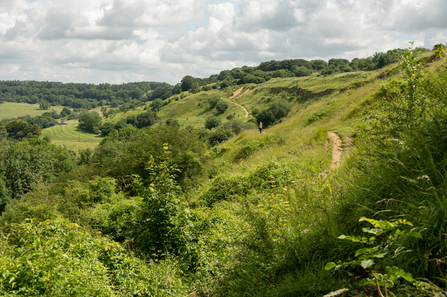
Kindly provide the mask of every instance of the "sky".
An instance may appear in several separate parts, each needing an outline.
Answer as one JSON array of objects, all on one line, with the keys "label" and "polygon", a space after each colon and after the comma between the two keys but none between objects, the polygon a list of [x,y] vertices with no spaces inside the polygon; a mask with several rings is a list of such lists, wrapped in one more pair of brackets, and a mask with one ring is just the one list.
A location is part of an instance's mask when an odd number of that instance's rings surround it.
[{"label": "sky", "polygon": [[203,78],[227,69],[245,66],[255,66],[264,61],[302,58],[308,60],[338,58],[365,58],[377,52],[385,52],[390,49],[410,47],[409,41],[414,41],[414,45],[432,49],[434,44],[447,43],[447,0],[441,0],[100,0],[0,0],[0,80],[26,80],[118,84],[127,82],[148,81],[167,82],[174,85],[187,75]]}]

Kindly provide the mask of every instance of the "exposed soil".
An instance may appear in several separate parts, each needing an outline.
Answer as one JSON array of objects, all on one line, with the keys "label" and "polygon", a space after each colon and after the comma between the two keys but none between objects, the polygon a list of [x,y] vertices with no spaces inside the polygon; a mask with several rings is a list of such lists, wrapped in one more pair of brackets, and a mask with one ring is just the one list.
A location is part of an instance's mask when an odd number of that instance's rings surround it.
[{"label": "exposed soil", "polygon": [[338,167],[340,163],[341,159],[342,151],[343,151],[342,144],[343,144],[341,139],[338,134],[337,134],[333,132],[328,132],[329,137],[332,139],[332,159],[331,163],[330,170],[332,170]]},{"label": "exposed soil", "polygon": [[271,91],[275,93],[279,93],[283,92],[292,93],[298,98],[298,102],[303,103],[310,99],[318,97],[321,97],[329,95],[335,91],[335,89],[327,89],[321,92],[317,92],[315,93],[305,89],[298,87],[287,88],[285,87],[278,87],[274,88],[271,88]]},{"label": "exposed soil", "polygon": [[[234,98],[237,98],[242,96],[250,92],[251,90],[250,88],[245,91],[242,95],[240,95],[244,87],[242,87],[240,88],[234,92],[233,91],[233,95],[228,99],[230,100]],[[232,103],[243,109],[245,113],[245,118],[248,118],[249,114],[248,110],[243,106],[233,101],[230,102]]]},{"label": "exposed soil", "polygon": [[[323,179],[325,179],[327,174],[338,167],[341,161],[341,156],[343,151],[342,147],[343,143],[339,135],[333,132],[328,132],[328,136],[332,139],[332,159],[330,168],[321,172],[320,172],[319,176]],[[325,144],[325,149],[329,151],[329,141],[327,140]]]},{"label": "exposed soil", "polygon": [[231,99],[239,95],[242,91],[244,87],[242,87],[237,90],[233,92],[233,95],[228,99]]}]

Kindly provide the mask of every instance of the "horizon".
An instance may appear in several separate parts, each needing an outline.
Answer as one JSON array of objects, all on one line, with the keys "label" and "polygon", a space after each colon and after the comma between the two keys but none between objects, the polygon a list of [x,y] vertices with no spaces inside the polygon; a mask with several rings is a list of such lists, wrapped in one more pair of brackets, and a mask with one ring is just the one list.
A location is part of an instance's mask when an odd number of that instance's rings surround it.
[{"label": "horizon", "polygon": [[421,3],[414,0],[377,2],[372,0],[359,2],[330,0],[306,1],[283,0],[277,1],[229,0],[194,0],[165,2],[160,0],[85,0],[73,2],[64,0],[5,0],[0,12],[4,16],[0,22],[0,66],[0,80],[14,80],[55,81],[65,83],[104,83],[117,84],[146,81],[165,82],[174,85],[187,75],[204,78],[223,70],[246,66],[256,66],[265,61],[293,59],[303,59],[307,60],[339,58],[348,59],[369,57],[375,53],[397,48],[408,48],[410,41],[414,41],[414,46],[431,49],[433,45],[447,42],[447,21],[441,13],[447,10],[447,3],[441,0],[432,0]]}]

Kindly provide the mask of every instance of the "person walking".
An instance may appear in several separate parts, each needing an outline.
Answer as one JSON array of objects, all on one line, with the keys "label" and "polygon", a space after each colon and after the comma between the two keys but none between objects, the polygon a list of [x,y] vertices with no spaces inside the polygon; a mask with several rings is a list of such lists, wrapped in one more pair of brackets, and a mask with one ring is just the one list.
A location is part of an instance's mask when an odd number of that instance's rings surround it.
[{"label": "person walking", "polygon": [[260,133],[262,133],[262,129],[263,125],[261,121],[259,124],[259,129]]}]

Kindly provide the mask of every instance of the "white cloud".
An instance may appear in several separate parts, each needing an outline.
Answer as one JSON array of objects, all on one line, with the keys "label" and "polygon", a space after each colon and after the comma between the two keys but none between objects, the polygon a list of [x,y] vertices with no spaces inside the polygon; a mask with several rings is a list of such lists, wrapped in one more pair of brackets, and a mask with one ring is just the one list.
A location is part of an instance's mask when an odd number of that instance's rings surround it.
[{"label": "white cloud", "polygon": [[186,75],[205,77],[222,70],[244,65],[252,65],[271,59],[279,60],[293,58],[343,58],[366,57],[377,52],[399,47],[409,47],[408,40],[415,40],[417,45],[431,48],[435,43],[447,43],[447,18],[443,15],[447,9],[447,1],[441,0],[255,0],[49,0],[38,0],[31,3],[24,0],[2,0],[0,7],[0,79],[24,79],[93,82],[115,82],[146,80],[178,82]]}]

